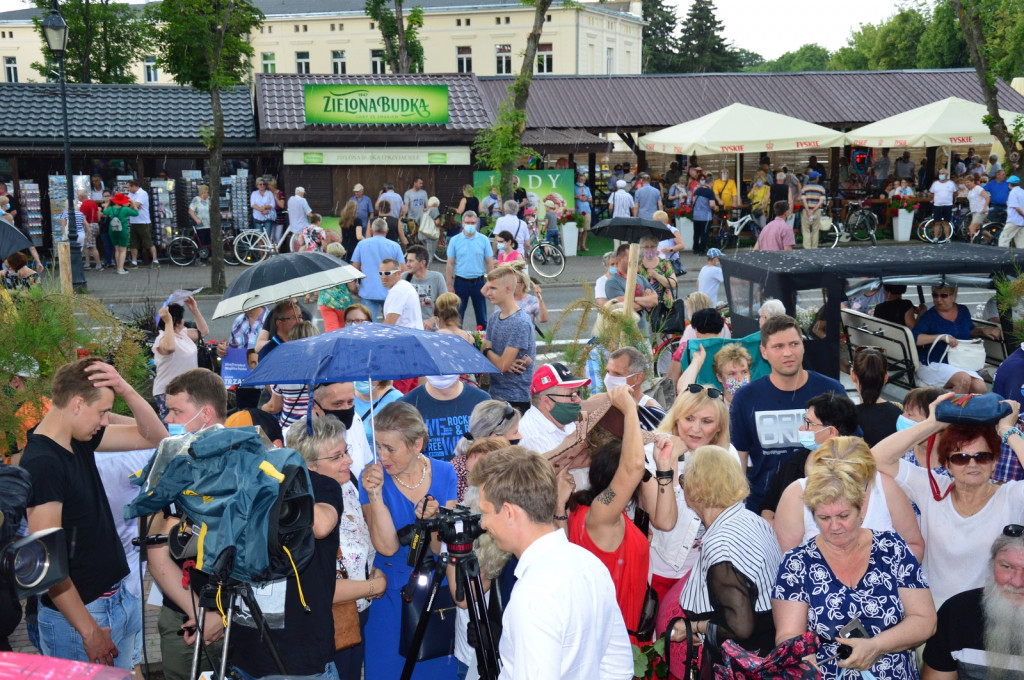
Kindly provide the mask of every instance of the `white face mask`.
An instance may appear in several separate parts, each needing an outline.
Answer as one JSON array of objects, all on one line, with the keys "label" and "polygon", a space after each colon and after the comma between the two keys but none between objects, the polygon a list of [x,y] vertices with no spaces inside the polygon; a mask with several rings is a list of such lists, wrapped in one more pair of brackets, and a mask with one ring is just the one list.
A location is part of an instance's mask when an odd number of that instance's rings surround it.
[{"label": "white face mask", "polygon": [[505,243],[501,242],[497,243],[497,248],[498,252],[504,252],[505,248]]},{"label": "white face mask", "polygon": [[447,389],[456,383],[459,378],[459,374],[454,375],[426,376],[428,383],[435,388],[441,390]]},{"label": "white face mask", "polygon": [[628,376],[613,376],[606,372],[604,376],[604,384],[607,391],[620,386],[628,386],[628,379],[637,374],[632,374]]}]

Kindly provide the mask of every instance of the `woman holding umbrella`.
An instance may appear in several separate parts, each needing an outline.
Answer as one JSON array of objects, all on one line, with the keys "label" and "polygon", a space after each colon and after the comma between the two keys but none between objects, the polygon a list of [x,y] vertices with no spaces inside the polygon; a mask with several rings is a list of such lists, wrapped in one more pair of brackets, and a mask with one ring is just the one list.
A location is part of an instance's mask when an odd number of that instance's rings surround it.
[{"label": "woman holding umbrella", "polygon": [[[375,413],[374,432],[380,462],[367,465],[361,476],[360,501],[376,554],[375,565],[387,578],[387,589],[375,605],[365,630],[366,648],[375,651],[366,657],[365,678],[369,680],[393,680],[400,676],[405,660],[399,653],[402,624],[402,589],[409,581],[413,568],[408,565],[409,547],[400,544],[397,531],[413,523],[418,518],[434,518],[441,503],[450,508],[456,505],[456,476],[451,464],[428,458],[421,453],[428,438],[427,429],[418,411],[410,404],[395,401]],[[455,678],[457,665],[454,655],[416,663],[413,679]],[[431,534],[430,550],[436,554],[440,551],[439,539]]]}]

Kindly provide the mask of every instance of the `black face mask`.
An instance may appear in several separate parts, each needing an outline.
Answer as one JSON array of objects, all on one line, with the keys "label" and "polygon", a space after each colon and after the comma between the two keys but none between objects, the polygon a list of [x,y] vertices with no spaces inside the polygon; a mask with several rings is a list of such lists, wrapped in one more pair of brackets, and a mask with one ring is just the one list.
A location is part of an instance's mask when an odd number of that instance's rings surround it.
[{"label": "black face mask", "polygon": [[510,445],[514,446],[518,445],[521,440],[521,438],[517,438],[515,439],[508,439]]},{"label": "black face mask", "polygon": [[328,410],[318,403],[314,402],[325,415],[332,415],[336,417],[345,425],[346,429],[351,429],[355,413],[354,406],[347,409]]}]

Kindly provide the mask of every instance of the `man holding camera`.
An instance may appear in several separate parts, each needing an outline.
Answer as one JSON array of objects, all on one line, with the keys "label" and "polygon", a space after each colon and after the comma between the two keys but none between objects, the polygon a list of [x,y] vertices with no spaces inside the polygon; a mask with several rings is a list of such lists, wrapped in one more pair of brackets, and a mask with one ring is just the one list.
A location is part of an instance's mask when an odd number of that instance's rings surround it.
[{"label": "man holding camera", "polygon": [[[168,433],[150,405],[109,365],[94,357],[64,365],[55,372],[51,396],[52,406],[29,439],[20,465],[32,475],[32,492],[27,511],[29,533],[62,526],[67,536],[69,578],[49,590],[41,599],[38,616],[41,652],[47,656],[133,668],[141,659],[141,609],[137,598],[123,582],[130,572],[95,462],[95,451],[128,451],[155,447]],[[136,418],[131,424],[109,424],[115,396],[122,397]]]},{"label": "man holding camera", "polygon": [[557,496],[555,472],[551,464],[540,455],[517,445],[481,457],[470,474],[470,484],[480,488],[481,527],[487,530],[499,548],[512,553],[520,560],[514,572],[518,580],[504,613],[500,652],[503,667],[500,678],[592,678],[604,680],[633,678],[632,651],[609,571],[590,551],[570,543],[565,533],[552,524]]}]

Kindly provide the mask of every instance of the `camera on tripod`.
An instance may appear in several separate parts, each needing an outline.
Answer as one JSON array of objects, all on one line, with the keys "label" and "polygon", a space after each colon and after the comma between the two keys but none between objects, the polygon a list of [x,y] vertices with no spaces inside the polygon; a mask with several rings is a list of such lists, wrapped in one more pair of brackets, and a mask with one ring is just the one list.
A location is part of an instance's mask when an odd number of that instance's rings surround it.
[{"label": "camera on tripod", "polygon": [[430,532],[437,531],[440,539],[447,545],[449,553],[454,557],[471,552],[473,547],[473,541],[486,532],[480,525],[481,515],[473,512],[468,508],[460,505],[453,508],[439,507],[435,517],[427,519],[419,518],[415,521],[412,531],[406,535],[400,537],[400,543],[409,545],[408,565],[415,568],[421,564],[425,549],[429,544],[428,536]]},{"label": "camera on tripod", "polygon": [[4,466],[0,470],[0,583],[11,586],[19,601],[44,592],[68,577],[67,550],[64,530],[60,528],[47,529],[16,540],[15,536],[25,512],[31,488],[31,479],[29,473],[20,467]]}]

